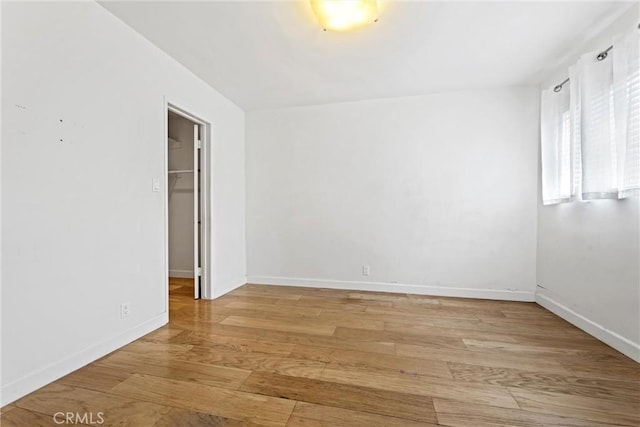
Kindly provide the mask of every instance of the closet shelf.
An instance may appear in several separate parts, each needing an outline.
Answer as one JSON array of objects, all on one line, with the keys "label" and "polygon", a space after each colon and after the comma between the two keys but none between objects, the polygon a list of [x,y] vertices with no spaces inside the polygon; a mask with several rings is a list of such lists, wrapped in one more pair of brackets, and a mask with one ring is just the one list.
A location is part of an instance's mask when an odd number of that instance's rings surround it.
[{"label": "closet shelf", "polygon": [[191,170],[169,170],[168,173],[171,174],[188,173],[192,173],[195,171]]}]

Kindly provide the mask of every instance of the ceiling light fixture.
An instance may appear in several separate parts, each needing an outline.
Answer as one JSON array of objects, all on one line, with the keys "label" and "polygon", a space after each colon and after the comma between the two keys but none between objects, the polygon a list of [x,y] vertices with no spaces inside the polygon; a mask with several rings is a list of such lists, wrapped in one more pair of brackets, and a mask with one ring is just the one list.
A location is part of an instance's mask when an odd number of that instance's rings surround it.
[{"label": "ceiling light fixture", "polygon": [[324,30],[341,31],[345,31],[356,28],[369,23],[377,21],[378,11],[377,0],[311,0],[311,6],[319,22]]}]

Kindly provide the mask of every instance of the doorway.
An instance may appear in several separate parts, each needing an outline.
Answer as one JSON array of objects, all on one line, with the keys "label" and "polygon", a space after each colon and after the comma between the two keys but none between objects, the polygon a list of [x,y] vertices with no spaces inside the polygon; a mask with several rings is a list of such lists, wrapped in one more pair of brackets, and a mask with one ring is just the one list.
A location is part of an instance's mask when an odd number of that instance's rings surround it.
[{"label": "doorway", "polygon": [[206,181],[205,142],[206,125],[202,122],[182,111],[169,105],[167,109],[166,182],[167,244],[168,280],[170,294],[192,295],[196,300],[204,296],[207,283],[206,264],[206,222]]}]

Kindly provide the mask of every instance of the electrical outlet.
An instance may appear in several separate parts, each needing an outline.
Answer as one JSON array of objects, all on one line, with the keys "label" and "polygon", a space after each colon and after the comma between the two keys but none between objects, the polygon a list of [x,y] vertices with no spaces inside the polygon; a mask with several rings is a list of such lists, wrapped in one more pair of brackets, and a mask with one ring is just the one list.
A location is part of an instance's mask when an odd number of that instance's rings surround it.
[{"label": "electrical outlet", "polygon": [[362,275],[365,276],[369,276],[370,272],[370,266],[368,265],[363,265],[362,268]]},{"label": "electrical outlet", "polygon": [[121,306],[121,318],[123,319],[128,317],[130,313],[130,304],[128,303],[122,303]]}]

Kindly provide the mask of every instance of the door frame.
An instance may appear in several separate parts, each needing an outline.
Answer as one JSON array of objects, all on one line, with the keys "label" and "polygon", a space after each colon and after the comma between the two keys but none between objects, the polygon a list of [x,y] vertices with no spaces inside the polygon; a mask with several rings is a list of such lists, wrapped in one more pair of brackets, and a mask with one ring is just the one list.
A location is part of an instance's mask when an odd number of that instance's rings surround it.
[{"label": "door frame", "polygon": [[168,132],[169,128],[168,113],[172,112],[193,122],[200,126],[200,138],[201,142],[200,161],[200,219],[201,223],[200,236],[200,260],[202,273],[200,283],[200,299],[210,299],[212,294],[211,277],[211,203],[212,199],[210,182],[212,174],[211,149],[211,123],[194,114],[171,101],[165,98],[163,107],[165,128],[163,145],[164,149],[164,206],[164,274],[166,288],[165,297],[165,309],[168,314],[169,306],[169,209],[168,186]]}]

